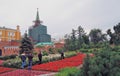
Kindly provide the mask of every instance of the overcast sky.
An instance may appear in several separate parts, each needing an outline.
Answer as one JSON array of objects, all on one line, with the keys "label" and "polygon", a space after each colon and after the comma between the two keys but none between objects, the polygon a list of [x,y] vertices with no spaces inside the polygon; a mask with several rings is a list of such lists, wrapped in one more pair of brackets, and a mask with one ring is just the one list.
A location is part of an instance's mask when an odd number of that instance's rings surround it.
[{"label": "overcast sky", "polygon": [[32,25],[33,25],[33,20],[35,20],[36,14],[36,9],[39,8],[39,12],[40,20],[42,20],[44,25],[46,25],[48,29],[48,34],[51,34],[52,38],[61,37],[68,33],[71,33],[72,28],[75,29],[80,25],[84,28],[87,33],[92,29],[95,28],[99,28],[103,30],[105,32],[107,29],[112,28],[112,27],[120,22],[120,0],[0,0],[0,24],[1,28],[3,26],[10,28],[16,28],[16,25],[20,25],[20,27],[22,34]]}]

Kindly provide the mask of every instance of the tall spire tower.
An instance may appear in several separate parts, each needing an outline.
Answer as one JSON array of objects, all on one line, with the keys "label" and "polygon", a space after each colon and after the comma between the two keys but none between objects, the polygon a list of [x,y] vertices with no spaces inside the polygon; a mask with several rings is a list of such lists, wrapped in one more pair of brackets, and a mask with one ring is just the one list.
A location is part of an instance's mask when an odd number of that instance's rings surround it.
[{"label": "tall spire tower", "polygon": [[37,7],[37,11],[36,20],[33,22],[35,23],[34,26],[36,26],[41,25],[42,21],[40,21],[39,16],[39,12]]},{"label": "tall spire tower", "polygon": [[34,25],[29,29],[29,36],[35,44],[41,42],[51,42],[51,35],[47,34],[47,26],[43,25],[41,20],[40,20],[38,8],[37,7],[36,17],[34,21]]}]

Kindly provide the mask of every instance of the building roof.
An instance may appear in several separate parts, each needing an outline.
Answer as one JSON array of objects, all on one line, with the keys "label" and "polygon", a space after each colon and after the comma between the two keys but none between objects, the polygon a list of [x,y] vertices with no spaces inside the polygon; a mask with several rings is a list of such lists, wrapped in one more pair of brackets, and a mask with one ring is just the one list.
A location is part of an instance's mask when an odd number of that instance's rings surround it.
[{"label": "building roof", "polygon": [[55,43],[51,42],[42,42],[38,43],[34,46],[40,46],[51,45],[51,46]]},{"label": "building roof", "polygon": [[13,29],[4,27],[0,27],[0,29],[4,29],[11,30],[15,30],[17,29]]}]

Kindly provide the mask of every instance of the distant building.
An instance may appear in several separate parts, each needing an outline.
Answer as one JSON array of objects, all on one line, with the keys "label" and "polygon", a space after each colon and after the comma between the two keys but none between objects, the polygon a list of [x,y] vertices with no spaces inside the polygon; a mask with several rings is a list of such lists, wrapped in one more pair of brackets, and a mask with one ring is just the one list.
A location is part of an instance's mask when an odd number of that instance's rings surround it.
[{"label": "distant building", "polygon": [[15,55],[13,54],[18,55],[19,54],[19,50],[20,42],[18,41],[9,41],[11,42],[7,41],[1,41],[0,44],[0,56]]},{"label": "distant building", "polygon": [[18,25],[17,28],[18,29],[13,29],[4,27],[0,27],[0,41],[6,41],[19,40],[21,39],[21,35],[20,30]]},{"label": "distant building", "polygon": [[51,35],[47,34],[47,27],[46,26],[41,24],[42,23],[39,19],[39,13],[37,9],[37,13],[36,20],[34,22],[35,24],[31,27],[29,29],[29,36],[33,41],[34,43],[47,42],[51,42]]}]

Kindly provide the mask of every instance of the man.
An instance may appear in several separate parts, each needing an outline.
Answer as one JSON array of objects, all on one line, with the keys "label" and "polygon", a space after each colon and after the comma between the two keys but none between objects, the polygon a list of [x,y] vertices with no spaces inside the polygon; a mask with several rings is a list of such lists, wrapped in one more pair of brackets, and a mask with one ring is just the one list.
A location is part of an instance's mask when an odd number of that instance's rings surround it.
[{"label": "man", "polygon": [[42,62],[42,55],[41,50],[38,55],[39,60],[39,64],[43,63]]},{"label": "man", "polygon": [[61,59],[64,59],[64,52],[62,50],[61,55]]},{"label": "man", "polygon": [[28,69],[31,70],[32,68],[32,62],[33,56],[31,52],[29,55],[28,53]]}]

